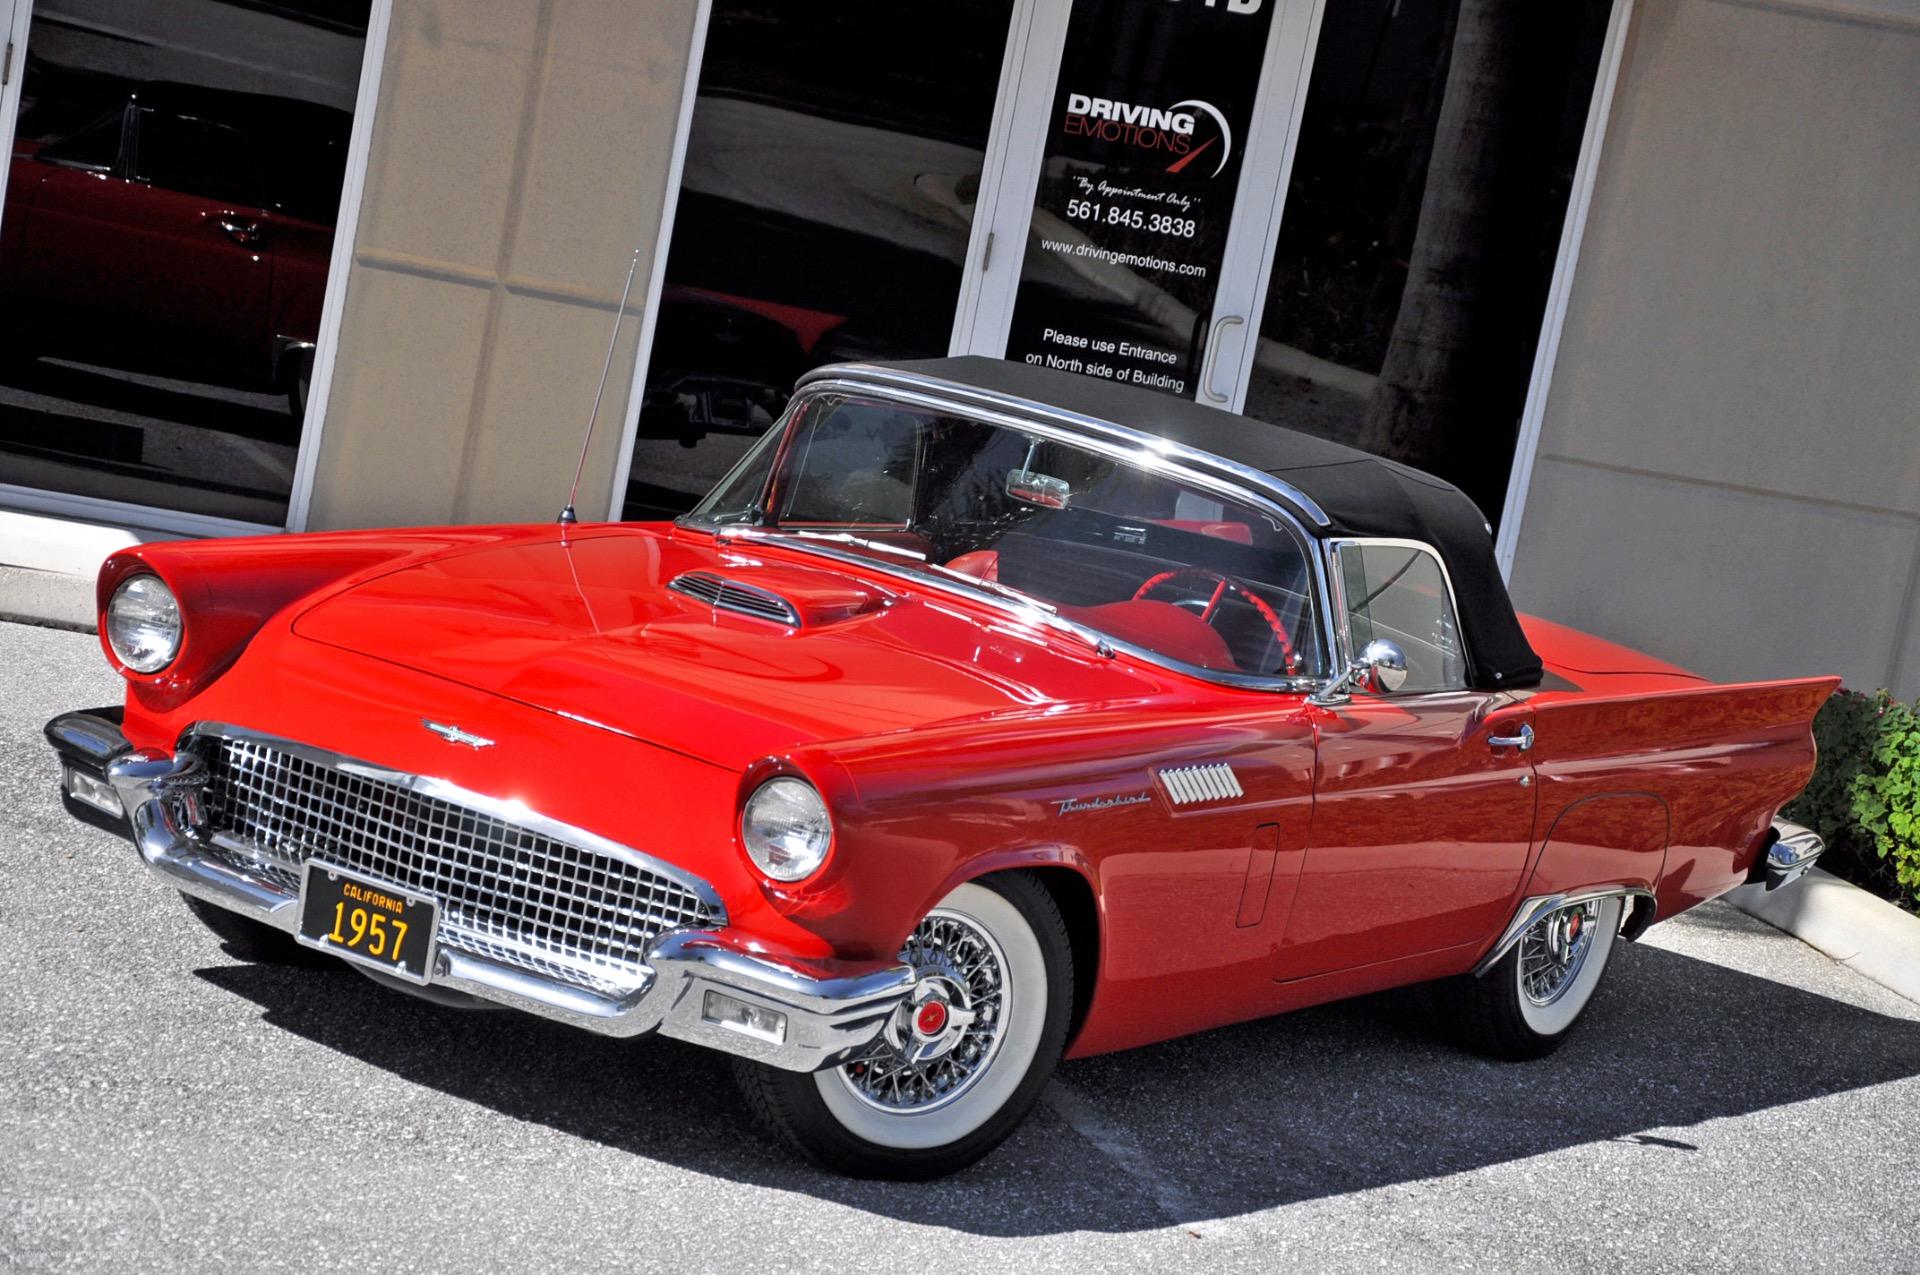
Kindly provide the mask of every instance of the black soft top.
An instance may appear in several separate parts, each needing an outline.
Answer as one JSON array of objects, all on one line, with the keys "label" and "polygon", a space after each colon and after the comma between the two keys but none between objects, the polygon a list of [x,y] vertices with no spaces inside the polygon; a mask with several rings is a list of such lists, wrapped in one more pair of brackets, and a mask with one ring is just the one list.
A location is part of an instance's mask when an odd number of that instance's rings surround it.
[{"label": "black soft top", "polygon": [[[1472,685],[1485,689],[1515,689],[1539,684],[1543,666],[1520,627],[1495,558],[1492,538],[1485,516],[1465,493],[1440,478],[1354,448],[1142,388],[999,359],[971,356],[877,364],[867,366],[942,381],[957,387],[1021,399],[1147,433],[1271,475],[1297,489],[1321,507],[1329,521],[1322,534],[1412,539],[1433,545],[1446,564],[1456,596]],[[849,368],[826,367],[809,374],[801,382],[856,373]]]}]

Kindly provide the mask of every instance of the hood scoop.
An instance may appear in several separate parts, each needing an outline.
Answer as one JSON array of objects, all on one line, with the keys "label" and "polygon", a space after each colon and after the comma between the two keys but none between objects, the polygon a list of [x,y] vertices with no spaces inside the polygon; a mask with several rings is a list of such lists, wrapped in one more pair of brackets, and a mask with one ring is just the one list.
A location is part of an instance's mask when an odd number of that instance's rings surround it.
[{"label": "hood scoop", "polygon": [[843,620],[883,607],[890,599],[882,591],[832,574],[803,568],[753,566],[725,572],[692,569],[671,579],[668,588],[701,602],[718,612],[728,612],[793,629],[810,628]]},{"label": "hood scoop", "polygon": [[668,587],[702,601],[717,611],[726,610],[791,627],[800,627],[801,617],[795,606],[774,592],[706,571],[689,571],[673,579]]}]

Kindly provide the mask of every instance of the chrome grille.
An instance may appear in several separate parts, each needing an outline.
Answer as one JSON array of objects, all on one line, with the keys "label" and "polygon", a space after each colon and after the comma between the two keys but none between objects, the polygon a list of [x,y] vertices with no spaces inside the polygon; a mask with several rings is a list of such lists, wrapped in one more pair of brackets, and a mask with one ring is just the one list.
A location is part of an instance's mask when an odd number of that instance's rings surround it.
[{"label": "chrome grille", "polygon": [[791,627],[799,627],[800,617],[791,603],[771,591],[724,578],[706,571],[691,571],[682,574],[670,582],[668,587],[704,602],[718,610],[727,610]]},{"label": "chrome grille", "polygon": [[619,994],[640,985],[646,945],[667,929],[724,925],[723,909],[693,886],[621,856],[587,848],[389,779],[335,766],[272,743],[221,736],[206,738],[201,749],[210,769],[202,833],[229,859],[298,893],[302,866],[311,856],[435,898],[441,904],[440,943],[595,992]]}]

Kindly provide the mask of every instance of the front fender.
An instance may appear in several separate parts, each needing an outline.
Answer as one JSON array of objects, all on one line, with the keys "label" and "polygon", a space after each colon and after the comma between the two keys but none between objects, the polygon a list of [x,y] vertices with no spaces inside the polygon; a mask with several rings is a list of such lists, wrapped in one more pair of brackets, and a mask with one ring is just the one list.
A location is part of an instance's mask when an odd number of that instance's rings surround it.
[{"label": "front fender", "polygon": [[454,548],[510,538],[527,530],[510,527],[462,527],[368,532],[321,533],[143,544],[118,551],[104,561],[97,580],[96,603],[101,619],[115,589],[132,574],[157,574],[175,594],[183,619],[183,646],[172,663],[154,674],[138,674],[124,667],[113,654],[104,621],[99,626],[100,643],[109,663],[129,681],[130,709],[151,714],[169,713],[227,671],[262,627],[279,612],[332,586],[343,587],[411,561]]}]

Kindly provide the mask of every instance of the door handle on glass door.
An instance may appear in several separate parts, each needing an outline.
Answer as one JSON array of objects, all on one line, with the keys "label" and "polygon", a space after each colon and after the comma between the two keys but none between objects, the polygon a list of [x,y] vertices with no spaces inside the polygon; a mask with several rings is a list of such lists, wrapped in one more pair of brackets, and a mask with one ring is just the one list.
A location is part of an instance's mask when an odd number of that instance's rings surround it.
[{"label": "door handle on glass door", "polygon": [[1499,748],[1510,747],[1522,752],[1530,751],[1534,743],[1534,732],[1531,725],[1523,724],[1515,735],[1490,735],[1487,741],[1490,747]]},{"label": "door handle on glass door", "polygon": [[244,221],[234,218],[220,218],[217,223],[220,229],[236,242],[248,246],[258,244],[264,237],[264,228],[259,221]]},{"label": "door handle on glass door", "polygon": [[1224,316],[1216,322],[1209,340],[1201,377],[1201,391],[1208,400],[1217,403],[1228,403],[1232,395],[1217,394],[1213,387],[1215,365],[1222,335],[1227,328],[1244,324],[1245,320],[1238,316]]}]

